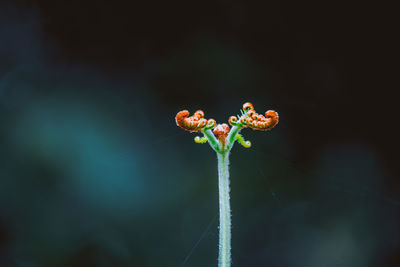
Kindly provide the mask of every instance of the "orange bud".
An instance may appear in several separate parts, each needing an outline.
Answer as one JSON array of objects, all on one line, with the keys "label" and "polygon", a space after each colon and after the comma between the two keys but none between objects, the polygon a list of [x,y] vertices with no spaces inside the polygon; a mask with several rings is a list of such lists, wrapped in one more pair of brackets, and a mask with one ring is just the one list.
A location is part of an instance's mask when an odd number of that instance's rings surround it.
[{"label": "orange bud", "polygon": [[225,124],[219,124],[215,127],[213,132],[216,137],[217,137],[220,142],[224,144],[228,135],[230,129],[228,125],[224,123]]}]

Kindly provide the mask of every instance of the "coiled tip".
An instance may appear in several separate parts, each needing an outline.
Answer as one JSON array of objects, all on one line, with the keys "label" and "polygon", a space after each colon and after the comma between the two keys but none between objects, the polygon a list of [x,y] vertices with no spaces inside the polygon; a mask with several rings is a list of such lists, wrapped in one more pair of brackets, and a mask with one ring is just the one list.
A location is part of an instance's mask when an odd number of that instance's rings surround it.
[{"label": "coiled tip", "polygon": [[230,116],[228,121],[230,125],[235,126],[236,126],[240,123],[238,123],[238,118],[235,116]]}]

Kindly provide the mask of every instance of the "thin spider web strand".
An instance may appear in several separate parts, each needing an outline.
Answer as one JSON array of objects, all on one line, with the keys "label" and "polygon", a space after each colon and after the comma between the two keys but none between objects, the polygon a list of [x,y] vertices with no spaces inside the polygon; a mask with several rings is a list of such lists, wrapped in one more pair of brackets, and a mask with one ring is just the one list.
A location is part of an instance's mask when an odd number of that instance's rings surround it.
[{"label": "thin spider web strand", "polygon": [[201,241],[209,231],[211,227],[215,221],[218,216],[218,212],[212,219],[206,228],[203,232],[199,239],[194,245],[188,254],[185,258],[183,262],[180,266],[181,267],[183,267],[187,262],[197,247]]}]

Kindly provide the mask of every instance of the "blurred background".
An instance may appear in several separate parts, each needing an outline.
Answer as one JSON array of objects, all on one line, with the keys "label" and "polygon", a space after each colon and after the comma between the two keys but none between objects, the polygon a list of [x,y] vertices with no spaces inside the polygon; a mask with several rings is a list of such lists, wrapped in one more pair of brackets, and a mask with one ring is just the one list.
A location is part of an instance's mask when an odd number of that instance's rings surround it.
[{"label": "blurred background", "polygon": [[279,125],[270,132],[244,130],[242,135],[253,143],[251,150],[235,145],[231,155],[231,196],[233,232],[232,248],[233,266],[334,267],[400,266],[400,186],[394,141],[398,136],[392,127],[398,121],[393,112],[397,100],[389,93],[396,88],[389,79],[395,70],[390,68],[394,36],[392,16],[378,6],[345,1],[192,1],[82,1],[17,0],[0,3],[0,267],[136,266],[140,267],[165,266],[217,266],[218,223],[217,166],[215,154],[208,145],[200,145],[193,142],[195,136],[176,127],[174,118],[177,111],[203,109],[207,117],[221,123],[238,113],[244,102],[251,101],[260,114],[272,108],[280,113]]}]

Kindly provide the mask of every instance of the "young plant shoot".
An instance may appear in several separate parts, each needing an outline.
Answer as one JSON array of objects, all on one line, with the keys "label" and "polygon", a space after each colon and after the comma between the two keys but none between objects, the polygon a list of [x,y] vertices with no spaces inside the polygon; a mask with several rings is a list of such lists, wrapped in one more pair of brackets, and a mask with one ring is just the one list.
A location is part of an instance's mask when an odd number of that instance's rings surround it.
[{"label": "young plant shoot", "polygon": [[204,111],[198,110],[190,117],[188,111],[184,110],[177,113],[176,118],[176,124],[183,129],[190,132],[199,132],[204,133],[202,137],[196,136],[194,140],[197,143],[204,143],[208,142],[213,149],[217,153],[218,165],[219,205],[219,248],[218,267],[229,267],[231,264],[231,218],[229,188],[229,153],[236,141],[246,148],[251,147],[251,141],[245,141],[239,132],[244,128],[251,128],[255,130],[267,131],[276,126],[279,120],[278,113],[270,109],[263,115],[258,114],[251,103],[245,103],[240,115],[229,117],[229,123],[232,127],[231,129],[226,123],[217,125],[215,119],[204,119]]}]

